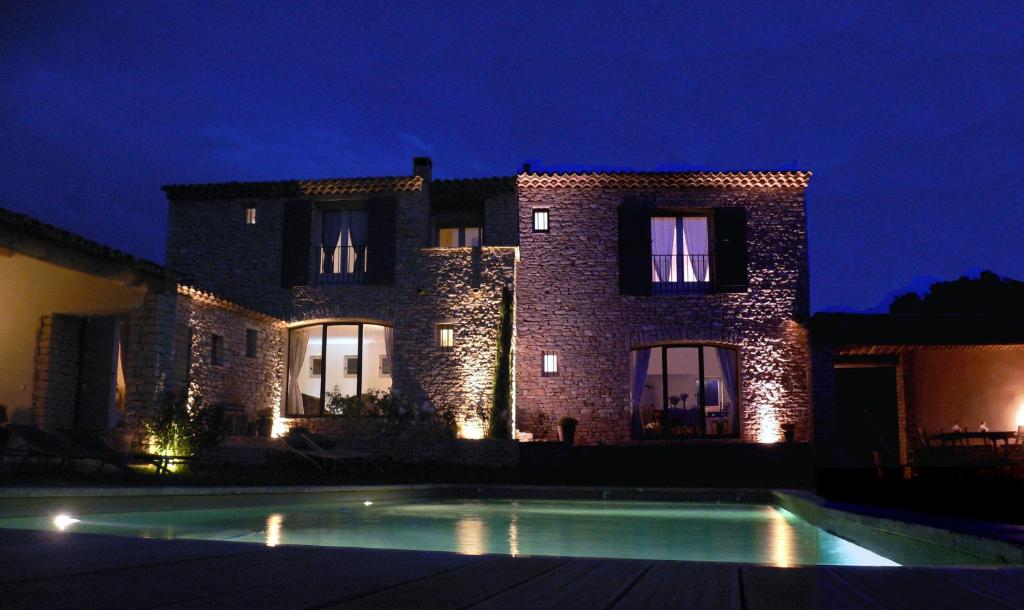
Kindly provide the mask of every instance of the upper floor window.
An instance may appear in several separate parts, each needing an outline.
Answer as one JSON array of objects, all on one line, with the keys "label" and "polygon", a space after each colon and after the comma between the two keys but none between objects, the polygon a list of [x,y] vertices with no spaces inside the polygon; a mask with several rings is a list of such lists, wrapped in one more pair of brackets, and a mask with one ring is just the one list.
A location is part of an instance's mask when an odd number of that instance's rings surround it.
[{"label": "upper floor window", "polygon": [[320,283],[362,282],[367,268],[367,210],[332,210],[322,212],[320,255]]},{"label": "upper floor window", "polygon": [[479,247],[481,244],[481,227],[443,227],[438,229],[438,246],[444,248],[467,247]]},{"label": "upper floor window", "polygon": [[211,337],[211,364],[221,366],[224,364],[224,339],[222,335],[213,334]]},{"label": "upper floor window", "polygon": [[251,206],[244,207],[244,216],[245,224],[250,225],[256,224],[256,208]]},{"label": "upper floor window", "polygon": [[454,324],[437,324],[437,336],[438,346],[444,349],[450,349],[454,347]]},{"label": "upper floor window", "polygon": [[533,209],[533,232],[549,232],[549,209]]},{"label": "upper floor window", "polygon": [[246,356],[249,358],[255,358],[257,354],[258,332],[253,329],[246,329]]},{"label": "upper floor window", "polygon": [[651,253],[651,278],[653,291],[690,291],[706,289],[710,285],[711,277],[709,245],[708,218],[704,216],[652,216],[650,223]]},{"label": "upper floor window", "polygon": [[542,354],[542,376],[557,376],[559,369],[557,352],[551,351],[544,351]]}]

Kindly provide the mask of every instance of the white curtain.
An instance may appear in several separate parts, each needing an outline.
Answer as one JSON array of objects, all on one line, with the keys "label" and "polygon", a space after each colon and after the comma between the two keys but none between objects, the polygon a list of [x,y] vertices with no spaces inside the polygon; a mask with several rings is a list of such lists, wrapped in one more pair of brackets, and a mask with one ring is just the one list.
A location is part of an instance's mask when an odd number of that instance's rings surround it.
[{"label": "white curtain", "polygon": [[323,224],[322,243],[323,259],[321,271],[327,273],[337,274],[341,272],[344,255],[344,251],[339,252],[338,247],[347,245],[344,241],[349,229],[349,220],[348,213],[344,211],[332,211],[323,213]]},{"label": "white curtain", "polygon": [[708,259],[708,238],[707,219],[703,217],[688,217],[683,219],[683,243],[684,265],[684,282],[706,282],[710,281]]},{"label": "white curtain", "polygon": [[365,269],[365,249],[367,237],[367,212],[362,210],[349,211],[347,243],[342,245],[348,246],[347,251],[349,257],[347,261],[346,272],[351,273],[362,273]]},{"label": "white curtain", "polygon": [[308,345],[309,329],[298,329],[290,332],[289,337],[288,380],[288,388],[286,408],[286,414],[304,414],[304,408],[301,388],[299,384],[299,377],[303,369]]},{"label": "white curtain", "polygon": [[677,266],[676,262],[678,253],[676,223],[676,219],[672,217],[663,218],[655,217],[651,219],[652,259],[652,282],[678,282],[676,270]]},{"label": "white curtain", "polygon": [[649,364],[652,350],[649,348],[631,351],[631,363],[630,394],[632,406],[632,432],[635,439],[643,435],[643,420],[641,410],[641,402],[646,383]]}]

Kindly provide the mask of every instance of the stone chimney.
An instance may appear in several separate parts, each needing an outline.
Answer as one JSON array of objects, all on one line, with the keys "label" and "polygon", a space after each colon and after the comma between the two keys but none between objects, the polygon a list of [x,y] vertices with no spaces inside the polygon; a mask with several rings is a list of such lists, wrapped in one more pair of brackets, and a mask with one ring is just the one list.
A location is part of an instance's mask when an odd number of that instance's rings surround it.
[{"label": "stone chimney", "polygon": [[424,181],[429,183],[431,181],[432,173],[432,160],[428,157],[413,157],[413,176],[420,176]]}]

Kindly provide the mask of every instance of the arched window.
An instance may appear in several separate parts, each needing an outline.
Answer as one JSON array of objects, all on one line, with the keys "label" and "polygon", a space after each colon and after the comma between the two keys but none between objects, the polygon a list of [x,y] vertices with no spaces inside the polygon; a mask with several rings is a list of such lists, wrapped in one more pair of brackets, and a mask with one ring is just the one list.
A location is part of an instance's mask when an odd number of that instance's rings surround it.
[{"label": "arched window", "polygon": [[739,437],[740,394],[737,350],[731,348],[699,344],[655,346],[632,350],[630,388],[635,437]]},{"label": "arched window", "polygon": [[331,416],[333,407],[339,399],[376,390],[388,391],[391,387],[392,360],[393,354],[393,328],[375,324],[353,323],[328,323],[292,328],[289,333],[288,375],[285,414],[289,416]]}]

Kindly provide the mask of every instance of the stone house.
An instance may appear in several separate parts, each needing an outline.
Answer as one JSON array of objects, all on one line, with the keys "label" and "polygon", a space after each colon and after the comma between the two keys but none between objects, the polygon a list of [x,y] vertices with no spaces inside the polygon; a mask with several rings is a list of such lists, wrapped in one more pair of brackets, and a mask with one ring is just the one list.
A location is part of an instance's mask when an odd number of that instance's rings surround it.
[{"label": "stone house", "polygon": [[151,316],[136,353],[152,353],[132,382],[150,394],[182,388],[206,401],[242,404],[254,413],[272,413],[276,434],[296,425],[336,433],[355,424],[334,415],[348,396],[391,390],[456,412],[460,437],[482,437],[493,388],[503,294],[513,294],[512,382],[513,424],[521,439],[554,439],[557,420],[566,415],[579,420],[577,440],[590,444],[676,439],[763,442],[779,441],[783,424],[793,424],[799,441],[812,438],[808,348],[805,329],[809,309],[804,194],[809,172],[523,173],[508,178],[432,180],[430,159],[416,158],[409,176],[165,186],[170,203],[166,269],[146,262],[149,283],[141,284],[128,316]]}]

